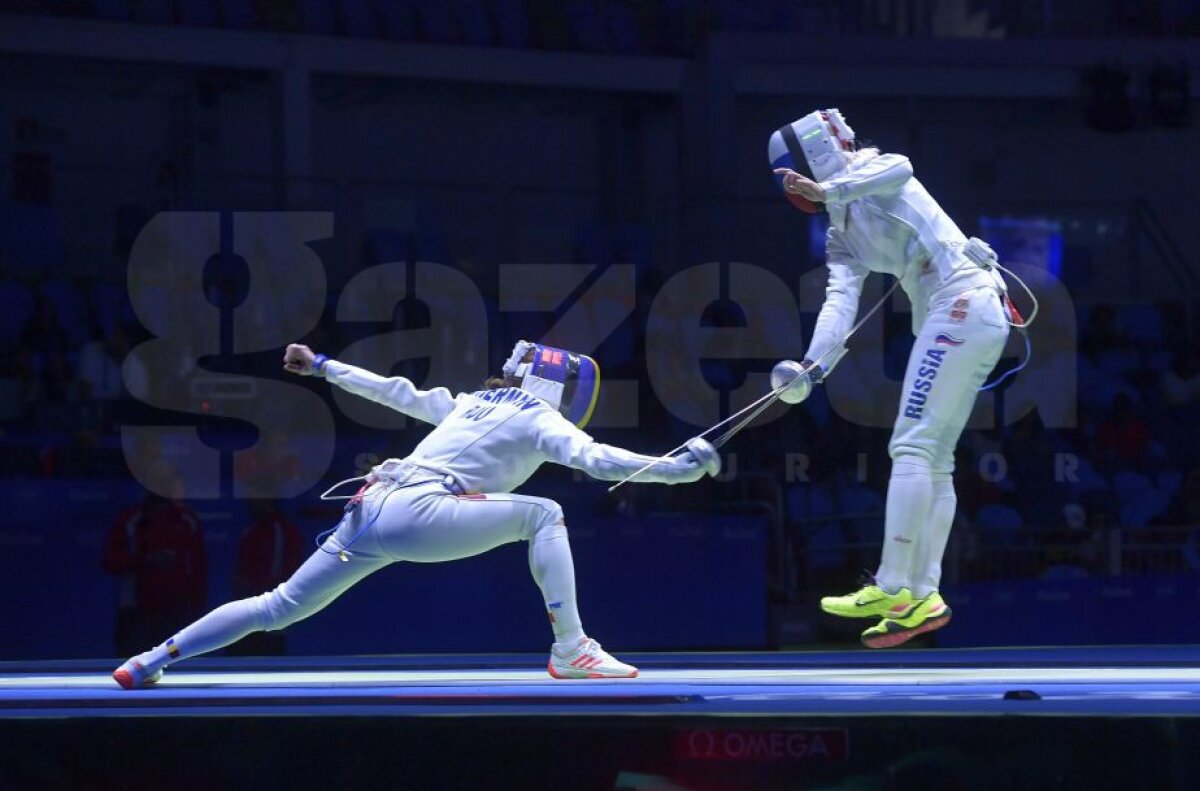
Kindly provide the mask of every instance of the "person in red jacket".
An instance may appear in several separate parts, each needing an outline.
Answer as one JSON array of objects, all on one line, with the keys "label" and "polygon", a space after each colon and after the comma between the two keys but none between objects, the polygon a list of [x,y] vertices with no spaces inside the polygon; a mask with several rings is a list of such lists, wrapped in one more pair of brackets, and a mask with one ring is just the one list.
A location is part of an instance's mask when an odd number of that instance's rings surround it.
[{"label": "person in red jacket", "polygon": [[1097,456],[1103,461],[1111,464],[1137,467],[1147,461],[1152,440],[1148,427],[1138,414],[1133,402],[1127,394],[1121,393],[1114,398],[1111,416],[1101,421],[1097,428],[1095,436],[1095,445]]},{"label": "person in red jacket", "polygon": [[206,610],[208,567],[201,526],[195,514],[176,500],[148,491],[140,504],[126,509],[118,515],[109,533],[101,565],[105,572],[121,577],[114,640],[117,653],[125,656],[153,642],[158,634],[176,629]]},{"label": "person in red jacket", "polygon": [[[234,598],[245,598],[263,590],[270,590],[287,580],[299,567],[304,555],[302,534],[286,517],[279,508],[277,501],[270,499],[257,499],[249,501],[252,520],[240,537],[233,583]],[[252,656],[279,655],[286,653],[286,640],[283,632],[254,632],[229,647],[225,653],[232,655]]]}]

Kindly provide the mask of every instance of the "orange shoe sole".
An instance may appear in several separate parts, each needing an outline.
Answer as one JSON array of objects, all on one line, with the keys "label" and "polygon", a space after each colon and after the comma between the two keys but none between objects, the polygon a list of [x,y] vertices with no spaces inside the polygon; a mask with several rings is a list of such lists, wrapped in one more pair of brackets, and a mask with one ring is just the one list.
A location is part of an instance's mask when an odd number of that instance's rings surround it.
[{"label": "orange shoe sole", "polygon": [[944,615],[929,619],[917,626],[906,630],[863,638],[862,643],[870,648],[891,648],[902,644],[921,634],[939,629],[946,625],[951,619],[951,613],[949,609]]},{"label": "orange shoe sole", "polygon": [[150,687],[157,683],[158,678],[148,678],[143,680],[141,684],[137,684],[132,674],[123,668],[119,668],[112,673],[112,678],[124,689],[131,690]]}]

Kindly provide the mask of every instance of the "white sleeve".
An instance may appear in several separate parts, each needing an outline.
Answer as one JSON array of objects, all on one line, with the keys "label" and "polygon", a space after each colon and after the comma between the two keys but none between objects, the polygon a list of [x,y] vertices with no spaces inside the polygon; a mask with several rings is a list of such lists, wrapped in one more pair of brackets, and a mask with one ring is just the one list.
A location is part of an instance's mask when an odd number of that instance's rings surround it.
[{"label": "white sleeve", "polygon": [[854,259],[846,247],[839,231],[832,227],[828,230],[826,253],[829,276],[825,300],[820,311],[805,358],[814,362],[825,356],[820,365],[824,374],[828,374],[841,356],[838,350],[843,349],[842,342],[857,316],[863,283],[869,271]]},{"label": "white sleeve", "polygon": [[324,365],[325,378],[333,384],[351,393],[368,399],[428,423],[439,424],[455,408],[455,399],[446,388],[440,387],[425,391],[420,390],[409,380],[403,377],[384,378],[364,369],[330,359]]},{"label": "white sleeve", "polygon": [[[622,480],[656,458],[598,442],[554,411],[544,410],[535,426],[537,447],[549,461],[580,470],[595,479],[613,481]],[[706,471],[688,453],[684,453],[661,461],[635,478],[630,482],[672,484],[693,482],[704,476]]]},{"label": "white sleeve", "polygon": [[870,195],[899,190],[914,174],[909,158],[899,154],[880,154],[859,167],[854,169],[843,175],[821,183],[826,193],[825,203],[829,205],[839,205]]}]

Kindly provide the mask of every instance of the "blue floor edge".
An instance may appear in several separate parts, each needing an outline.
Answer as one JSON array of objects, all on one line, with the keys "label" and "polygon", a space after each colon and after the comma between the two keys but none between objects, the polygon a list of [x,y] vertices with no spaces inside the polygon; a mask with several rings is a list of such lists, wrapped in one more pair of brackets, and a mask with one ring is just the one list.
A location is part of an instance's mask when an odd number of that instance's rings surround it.
[{"label": "blue floor edge", "polygon": [[[803,717],[947,716],[1200,717],[1200,646],[1174,646],[1052,647],[890,651],[730,652],[622,654],[647,672],[634,684],[618,680],[555,682],[544,676],[545,654],[360,656],[340,657],[196,658],[177,666],[179,682],[148,690],[122,691],[108,677],[117,660],[67,660],[0,663],[0,720],[59,717],[222,716],[260,717],[287,716],[508,716]],[[337,677],[338,671],[395,672],[395,677]],[[521,673],[509,677],[471,678],[475,669]],[[223,681],[220,674],[238,672],[274,676]],[[333,672],[293,682],[287,673]],[[405,676],[429,670],[447,671],[445,675]]]}]

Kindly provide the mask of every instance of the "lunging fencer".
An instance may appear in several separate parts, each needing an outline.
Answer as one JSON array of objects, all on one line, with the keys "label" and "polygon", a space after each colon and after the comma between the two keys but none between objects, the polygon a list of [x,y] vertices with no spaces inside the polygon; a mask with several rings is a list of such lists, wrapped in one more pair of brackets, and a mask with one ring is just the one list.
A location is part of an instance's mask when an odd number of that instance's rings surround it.
[{"label": "lunging fencer", "polygon": [[[154,684],[168,664],[226,646],[254,631],[280,629],[316,613],[363,578],[395,562],[442,562],[473,556],[510,542],[527,541],[530,570],[542,593],[554,636],[547,669],[554,678],[624,678],[637,676],[637,669],[614,658],[585,633],[577,607],[573,561],[562,508],[553,500],[510,493],[547,461],[569,466],[600,480],[619,480],[650,462],[653,458],[594,441],[583,429],[597,402],[600,377],[597,363],[587,356],[521,340],[503,367],[503,376],[489,379],[483,390],[455,395],[441,387],[422,392],[404,377],[387,378],[313,353],[306,345],[289,345],[284,356],[284,369],[296,374],[321,376],[340,388],[436,426],[405,459],[388,459],[361,479],[363,486],[348,500],[344,518],[294,575],[270,592],[222,605],[153,649],[127,660],[112,675],[127,690]],[[696,437],[680,454],[661,461],[637,479],[644,482],[684,483],[720,473],[720,456],[710,443]]]},{"label": "lunging fencer", "polygon": [[939,591],[943,555],[955,512],[954,453],[979,389],[999,359],[1012,326],[1026,326],[1009,299],[994,251],[982,240],[966,237],[915,177],[908,157],[857,147],[854,132],[836,108],[811,113],[771,134],[768,154],[777,181],[792,205],[810,214],[826,209],[831,223],[826,236],[828,288],[803,362],[783,361],[771,373],[774,388],[793,383],[781,397],[790,404],[799,402],[829,373],[846,350],[843,341],[856,316],[864,280],[871,271],[895,275],[911,302],[915,343],[909,358],[889,449],[892,465],[887,494],[882,559],[872,581],[852,594],[821,599],[824,611],[841,617],[881,619],[862,633],[863,644],[875,648],[892,647],[947,624],[952,612]]}]

